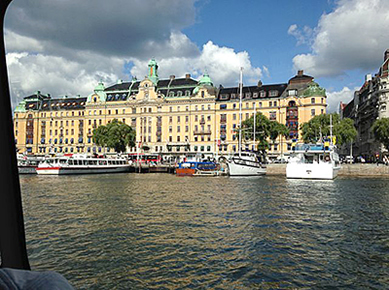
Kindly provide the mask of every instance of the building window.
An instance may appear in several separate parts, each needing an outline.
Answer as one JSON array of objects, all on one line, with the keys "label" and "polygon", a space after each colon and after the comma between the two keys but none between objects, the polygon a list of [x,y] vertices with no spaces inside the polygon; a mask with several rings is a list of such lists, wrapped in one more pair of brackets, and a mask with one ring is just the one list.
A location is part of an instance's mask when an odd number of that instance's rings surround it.
[{"label": "building window", "polygon": [[236,120],[236,114],[233,114],[233,120]]},{"label": "building window", "polygon": [[311,103],[314,104],[315,104],[315,98],[311,98]]},{"label": "building window", "polygon": [[276,111],[271,111],[269,114],[269,120],[276,120]]},{"label": "building window", "polygon": [[177,132],[180,132],[180,126],[177,126]]},{"label": "building window", "polygon": [[311,116],[315,116],[315,109],[311,109]]},{"label": "building window", "polygon": [[278,91],[277,90],[273,90],[269,92],[269,96],[271,97],[275,97],[278,96]]}]

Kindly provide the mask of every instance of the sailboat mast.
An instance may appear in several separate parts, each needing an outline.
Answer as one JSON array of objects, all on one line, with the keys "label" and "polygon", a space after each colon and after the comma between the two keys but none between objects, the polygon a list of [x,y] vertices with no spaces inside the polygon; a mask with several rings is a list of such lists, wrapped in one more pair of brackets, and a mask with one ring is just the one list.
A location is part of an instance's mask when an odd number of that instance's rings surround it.
[{"label": "sailboat mast", "polygon": [[254,127],[253,130],[253,150],[255,150],[256,138],[256,103],[254,103],[254,118],[253,122],[254,120],[253,124],[254,122],[253,127]]},{"label": "sailboat mast", "polygon": [[242,92],[243,82],[243,78],[242,73],[243,69],[241,66],[240,71],[240,78],[239,85],[240,89],[239,96],[239,142],[238,147],[239,151],[239,157],[241,157],[241,153],[242,135]]},{"label": "sailboat mast", "polygon": [[333,128],[332,123],[332,114],[330,114],[330,141],[332,144],[332,126]]}]

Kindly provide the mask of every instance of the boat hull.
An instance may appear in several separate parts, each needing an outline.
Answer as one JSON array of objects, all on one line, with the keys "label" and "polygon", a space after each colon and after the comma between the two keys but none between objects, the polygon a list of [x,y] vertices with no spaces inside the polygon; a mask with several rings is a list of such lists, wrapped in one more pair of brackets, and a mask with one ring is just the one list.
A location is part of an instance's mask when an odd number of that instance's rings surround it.
[{"label": "boat hull", "polygon": [[331,164],[326,165],[320,164],[298,164],[288,163],[286,169],[286,177],[289,179],[312,179],[331,180],[336,178],[341,167],[332,167]]},{"label": "boat hull", "polygon": [[244,165],[238,164],[234,162],[230,162],[229,164],[228,162],[229,174],[231,176],[256,176],[265,175],[266,173],[266,168],[259,166],[254,166]]},{"label": "boat hull", "polygon": [[129,164],[124,166],[106,167],[39,167],[35,170],[38,175],[62,175],[83,174],[93,174],[114,173],[118,173],[129,172],[130,168]]},{"label": "boat hull", "polygon": [[179,176],[193,176],[195,174],[196,170],[193,168],[176,168],[176,175]]},{"label": "boat hull", "polygon": [[37,166],[18,166],[18,170],[19,174],[37,174],[36,170]]}]

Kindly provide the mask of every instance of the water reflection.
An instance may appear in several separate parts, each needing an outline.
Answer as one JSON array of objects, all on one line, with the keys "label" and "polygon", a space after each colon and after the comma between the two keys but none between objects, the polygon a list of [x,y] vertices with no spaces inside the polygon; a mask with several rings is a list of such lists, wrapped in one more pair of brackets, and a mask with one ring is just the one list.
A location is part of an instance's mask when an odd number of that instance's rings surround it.
[{"label": "water reflection", "polygon": [[178,177],[164,174],[116,174],[112,175],[43,178],[38,176],[21,177],[29,255],[33,269],[51,269],[60,272],[77,288],[122,288],[126,289],[187,288],[254,289],[258,288],[347,287],[384,288],[387,283],[389,261],[388,180],[338,179],[327,182],[295,180],[267,176],[260,178],[202,178]]}]

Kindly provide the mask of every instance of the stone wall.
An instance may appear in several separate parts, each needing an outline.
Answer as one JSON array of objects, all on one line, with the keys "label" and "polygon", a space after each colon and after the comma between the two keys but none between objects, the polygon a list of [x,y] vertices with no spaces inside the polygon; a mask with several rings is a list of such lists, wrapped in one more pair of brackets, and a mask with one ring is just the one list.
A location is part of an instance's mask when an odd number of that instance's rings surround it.
[{"label": "stone wall", "polygon": [[[357,164],[342,164],[341,168],[337,176],[372,176],[370,177],[379,176],[385,176],[389,177],[389,166],[381,164],[378,165],[374,164],[364,164],[361,163]],[[286,176],[286,164],[267,164],[267,175],[277,175]]]}]

